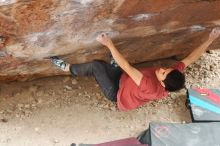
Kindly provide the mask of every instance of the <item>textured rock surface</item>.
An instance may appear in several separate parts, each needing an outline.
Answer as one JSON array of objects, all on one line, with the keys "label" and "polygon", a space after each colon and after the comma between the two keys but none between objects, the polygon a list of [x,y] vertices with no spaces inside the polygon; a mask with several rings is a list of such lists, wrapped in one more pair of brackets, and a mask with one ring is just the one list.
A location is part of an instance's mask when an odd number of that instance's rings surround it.
[{"label": "textured rock surface", "polygon": [[[0,80],[15,80],[30,79],[45,76],[58,75],[65,74],[52,66],[48,57],[55,55],[63,56],[63,58],[72,63],[79,63],[88,61],[94,59],[108,59],[110,53],[95,41],[95,37],[101,32],[108,32],[122,53],[130,62],[134,63],[180,55],[188,54],[191,51],[207,38],[209,31],[214,27],[220,24],[220,0],[152,0],[110,0],[106,1],[100,0],[28,0],[6,0],[0,2]],[[220,47],[220,43],[218,39],[210,48],[215,49]]]}]

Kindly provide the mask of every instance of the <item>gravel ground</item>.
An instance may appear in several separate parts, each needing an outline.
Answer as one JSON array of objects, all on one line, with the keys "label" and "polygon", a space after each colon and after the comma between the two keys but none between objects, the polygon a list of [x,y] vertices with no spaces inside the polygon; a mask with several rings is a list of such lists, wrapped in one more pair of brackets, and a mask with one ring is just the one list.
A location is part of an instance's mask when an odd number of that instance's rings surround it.
[{"label": "gravel ground", "polygon": [[[148,127],[149,122],[155,121],[168,122],[191,122],[189,111],[185,108],[186,93],[186,89],[170,94],[167,98],[148,103],[144,106],[135,110],[127,112],[119,112],[115,104],[110,102],[105,99],[98,86],[92,78],[74,78],[68,76],[64,77],[54,77],[41,79],[29,82],[20,82],[6,83],[1,85],[0,100],[0,146],[69,146],[72,142],[79,143],[97,143],[124,138],[137,135]],[[214,50],[205,54],[197,61],[186,69],[186,87],[199,87],[220,88],[220,50]]]}]

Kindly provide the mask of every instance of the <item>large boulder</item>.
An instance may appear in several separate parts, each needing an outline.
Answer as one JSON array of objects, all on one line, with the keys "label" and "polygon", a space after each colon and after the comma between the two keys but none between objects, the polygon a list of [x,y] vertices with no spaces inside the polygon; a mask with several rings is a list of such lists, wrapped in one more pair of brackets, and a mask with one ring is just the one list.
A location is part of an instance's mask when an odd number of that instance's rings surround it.
[{"label": "large boulder", "polygon": [[[102,32],[107,32],[112,38],[120,52],[132,63],[136,63],[163,58],[186,55],[201,44],[208,36],[210,30],[220,24],[220,1],[216,0],[105,0],[10,0],[1,0],[0,5],[0,81],[32,79],[40,77],[65,74],[50,63],[49,57],[56,55],[61,57],[71,63],[80,63],[89,61],[95,59],[100,59],[109,60],[109,51],[95,41],[96,35]],[[216,41],[210,48],[215,49],[220,47],[220,42]]]}]

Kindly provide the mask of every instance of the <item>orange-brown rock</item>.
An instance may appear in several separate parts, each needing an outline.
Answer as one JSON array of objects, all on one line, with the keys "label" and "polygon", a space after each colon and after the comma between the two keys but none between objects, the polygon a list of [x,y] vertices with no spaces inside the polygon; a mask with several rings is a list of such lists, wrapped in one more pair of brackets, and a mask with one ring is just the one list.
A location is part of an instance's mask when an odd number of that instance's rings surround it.
[{"label": "orange-brown rock", "polygon": [[[208,34],[212,28],[220,25],[220,0],[107,0],[109,1],[98,0],[6,0],[0,2],[0,81],[32,79],[40,77],[65,74],[51,65],[49,57],[55,55],[60,56],[71,63],[80,63],[89,61],[95,59],[102,59],[107,60],[109,57],[109,51],[95,41],[96,35],[102,32],[107,32],[112,38],[120,51],[131,63],[135,63],[174,56],[185,55],[201,44],[208,36]],[[218,40],[209,48],[215,49],[220,47],[220,41]]]}]

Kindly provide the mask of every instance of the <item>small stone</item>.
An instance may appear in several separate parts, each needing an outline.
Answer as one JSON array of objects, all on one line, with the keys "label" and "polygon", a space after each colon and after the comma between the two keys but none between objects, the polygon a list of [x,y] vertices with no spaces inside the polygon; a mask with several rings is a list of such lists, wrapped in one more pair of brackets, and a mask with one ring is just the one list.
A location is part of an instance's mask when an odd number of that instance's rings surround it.
[{"label": "small stone", "polygon": [[42,91],[37,91],[36,95],[39,96],[41,96],[45,93]]},{"label": "small stone", "polygon": [[36,126],[35,131],[38,132],[39,130],[38,126],[37,128]]},{"label": "small stone", "polygon": [[8,138],[6,139],[6,143],[9,143],[11,140],[12,139]]},{"label": "small stone", "polygon": [[17,107],[19,108],[23,108],[25,106],[22,104],[18,104]]},{"label": "small stone", "polygon": [[71,79],[69,77],[65,77],[63,80],[64,83],[66,83]]},{"label": "small stone", "polygon": [[36,92],[38,88],[37,86],[31,86],[29,89],[30,92]]},{"label": "small stone", "polygon": [[74,85],[78,84],[77,80],[76,79],[72,79],[72,85]]},{"label": "small stone", "polygon": [[12,110],[8,109],[5,111],[8,113],[12,113]]},{"label": "small stone", "polygon": [[55,143],[59,143],[59,140],[55,139],[52,141]]},{"label": "small stone", "polygon": [[8,120],[4,118],[0,120],[2,121],[0,122],[7,123],[8,121]]},{"label": "small stone", "polygon": [[214,54],[214,51],[212,50],[207,50],[206,52],[210,54]]},{"label": "small stone", "polygon": [[152,114],[155,115],[158,113],[155,111],[153,111]]},{"label": "small stone", "polygon": [[71,87],[67,85],[64,87],[64,88],[68,90],[72,90],[72,87]]},{"label": "small stone", "polygon": [[116,107],[110,107],[111,111],[116,111],[117,110]]},{"label": "small stone", "polygon": [[134,127],[133,126],[129,126],[130,129],[133,130],[134,130]]},{"label": "small stone", "polygon": [[15,118],[20,118],[20,115],[18,114],[14,115],[17,117]]},{"label": "small stone", "polygon": [[27,110],[25,110],[24,113],[25,116],[30,116],[28,115],[32,114],[32,112]]},{"label": "small stone", "polygon": [[18,93],[15,94],[15,97],[20,96],[22,94],[18,92]]},{"label": "small stone", "polygon": [[108,104],[105,104],[101,106],[106,109],[110,107],[109,106]]},{"label": "small stone", "polygon": [[42,104],[43,100],[39,98],[40,99],[36,99],[36,102],[40,104],[41,102]]},{"label": "small stone", "polygon": [[52,90],[48,93],[50,96],[54,96],[55,94],[56,93]]},{"label": "small stone", "polygon": [[23,107],[28,108],[30,108],[30,106],[31,105],[27,104]]}]

